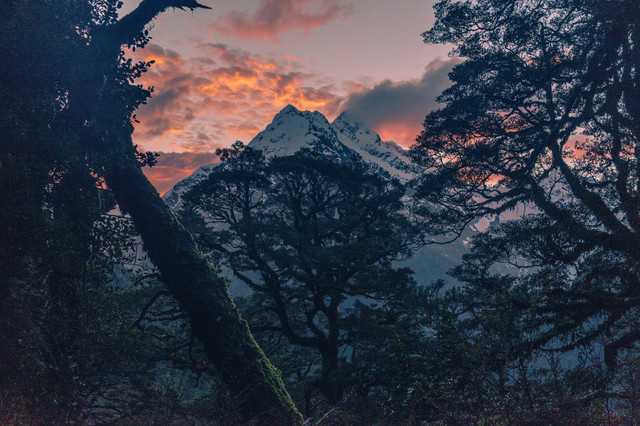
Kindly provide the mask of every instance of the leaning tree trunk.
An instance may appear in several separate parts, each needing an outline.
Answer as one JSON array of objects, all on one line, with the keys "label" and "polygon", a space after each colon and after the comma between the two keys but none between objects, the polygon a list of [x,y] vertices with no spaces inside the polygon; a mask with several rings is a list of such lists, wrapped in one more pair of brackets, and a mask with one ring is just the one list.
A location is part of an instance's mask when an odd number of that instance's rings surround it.
[{"label": "leaning tree trunk", "polygon": [[203,345],[208,358],[213,363],[245,418],[263,424],[300,424],[303,420],[285,388],[279,372],[273,367],[253,338],[245,321],[241,319],[229,295],[227,286],[197,248],[194,241],[143,174],[137,161],[131,138],[131,128],[128,115],[108,114],[112,107],[105,89],[118,62],[120,47],[131,43],[158,14],[171,7],[188,9],[207,8],[194,0],[143,0],[136,9],[113,24],[96,29],[91,38],[88,55],[93,65],[91,75],[85,75],[84,84],[70,90],[68,115],[72,126],[87,146],[97,149],[96,171],[102,175],[121,208],[130,214],[152,262],[156,265],[171,294],[177,299],[189,318],[193,332]]},{"label": "leaning tree trunk", "polygon": [[203,344],[207,355],[236,400],[239,409],[250,418],[266,424],[296,424],[302,422],[302,417],[295,407],[281,379],[280,373],[271,364],[252,336],[246,322],[241,319],[230,297],[226,284],[200,252],[191,236],[184,228],[144,175],[133,156],[118,155],[105,162],[103,172],[106,182],[123,210],[130,214],[140,235],[151,260],[158,268],[171,294],[178,300],[188,316],[194,333]]}]

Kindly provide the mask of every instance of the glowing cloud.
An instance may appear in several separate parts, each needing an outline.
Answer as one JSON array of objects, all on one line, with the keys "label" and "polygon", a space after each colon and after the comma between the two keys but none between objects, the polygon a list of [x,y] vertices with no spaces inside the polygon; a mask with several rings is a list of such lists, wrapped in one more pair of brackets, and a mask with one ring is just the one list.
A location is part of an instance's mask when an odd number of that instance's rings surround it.
[{"label": "glowing cloud", "polygon": [[267,125],[276,113],[290,103],[300,109],[318,110],[329,116],[338,115],[342,98],[338,93],[345,93],[344,88],[332,84],[324,77],[305,70],[293,59],[282,58],[270,59],[218,43],[203,43],[197,46],[197,56],[186,58],[179,54],[156,45],[151,45],[137,54],[138,58],[157,62],[144,76],[142,84],[158,88],[147,104],[136,114],[140,122],[134,134],[135,141],[146,150],[206,152],[211,151],[211,145],[229,145],[236,140],[248,141]]},{"label": "glowing cloud", "polygon": [[217,31],[240,38],[269,40],[278,44],[280,34],[293,31],[300,30],[307,34],[315,27],[323,26],[334,20],[349,15],[352,11],[352,6],[343,4],[337,0],[261,0],[259,7],[254,13],[240,12],[233,12],[218,19],[213,27]]},{"label": "glowing cloud", "polygon": [[134,140],[142,149],[168,152],[159,158],[159,166],[144,171],[160,192],[165,192],[177,181],[187,176],[201,166],[213,162],[213,151],[219,146],[228,146],[236,140],[249,141],[271,121],[276,113],[290,103],[302,110],[318,110],[331,120],[345,109],[353,117],[379,133],[384,140],[392,140],[406,147],[413,142],[428,111],[436,107],[435,97],[449,84],[447,75],[455,61],[434,61],[426,69],[422,79],[397,82],[387,80],[367,87],[357,82],[337,83],[304,67],[292,57],[265,57],[219,43],[200,43],[191,58],[153,44],[135,53],[137,59],[154,60],[156,64],[143,77],[142,85],[157,87],[152,97],[137,113],[140,124],[136,125]]}]

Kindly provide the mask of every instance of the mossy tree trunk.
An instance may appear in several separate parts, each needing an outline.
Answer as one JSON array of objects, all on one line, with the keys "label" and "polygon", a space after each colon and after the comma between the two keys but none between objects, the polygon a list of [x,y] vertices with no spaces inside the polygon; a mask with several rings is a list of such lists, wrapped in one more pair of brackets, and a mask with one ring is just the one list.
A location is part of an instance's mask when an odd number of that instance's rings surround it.
[{"label": "mossy tree trunk", "polygon": [[236,399],[241,411],[249,417],[271,424],[292,424],[301,423],[302,419],[285,388],[279,372],[271,364],[253,338],[245,321],[241,319],[229,295],[226,284],[197,248],[192,238],[146,178],[132,156],[124,157],[120,156],[105,163],[103,173],[107,184],[115,196],[119,204],[132,218],[151,260],[160,271],[163,280],[189,316],[193,332],[203,344],[207,355]]},{"label": "mossy tree trunk", "polygon": [[241,319],[228,292],[226,284],[200,252],[191,236],[183,227],[142,172],[131,138],[132,130],[126,105],[137,105],[135,98],[120,109],[122,82],[110,83],[118,62],[121,46],[133,43],[144,32],[144,27],[160,13],[169,8],[207,8],[192,0],[143,0],[134,11],[112,24],[96,28],[88,48],[88,68],[79,68],[76,85],[69,90],[68,124],[92,154],[96,172],[102,175],[121,208],[131,216],[152,262],[156,265],[171,294],[177,299],[189,318],[193,332],[203,345],[206,353],[230,391],[244,420],[264,424],[300,424],[303,420],[285,388],[280,374],[271,364],[253,338],[245,321]]}]

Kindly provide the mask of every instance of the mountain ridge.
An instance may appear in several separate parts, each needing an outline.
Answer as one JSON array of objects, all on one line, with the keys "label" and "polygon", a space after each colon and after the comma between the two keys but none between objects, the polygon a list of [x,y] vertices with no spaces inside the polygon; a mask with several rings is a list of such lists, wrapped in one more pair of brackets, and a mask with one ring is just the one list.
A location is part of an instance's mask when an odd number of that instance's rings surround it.
[{"label": "mountain ridge", "polygon": [[[394,143],[382,141],[379,135],[353,119],[345,112],[341,113],[331,124],[324,115],[317,111],[302,111],[289,104],[276,114],[271,122],[249,142],[248,147],[261,150],[267,159],[292,155],[304,148],[321,153],[330,159],[339,162],[350,160],[355,156],[372,166],[380,172],[405,182],[417,176],[418,168],[411,161],[405,150]],[[173,209],[180,208],[182,195],[191,187],[205,178],[218,163],[214,163],[201,167],[189,176],[176,184],[162,197]]]}]

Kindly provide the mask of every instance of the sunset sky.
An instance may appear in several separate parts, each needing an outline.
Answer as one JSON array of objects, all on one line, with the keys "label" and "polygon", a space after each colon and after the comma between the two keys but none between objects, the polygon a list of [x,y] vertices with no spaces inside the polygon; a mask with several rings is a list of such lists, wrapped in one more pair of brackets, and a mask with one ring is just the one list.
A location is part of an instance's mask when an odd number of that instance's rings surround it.
[{"label": "sunset sky", "polygon": [[[392,140],[408,148],[419,132],[425,114],[436,105],[434,98],[449,84],[447,76],[454,60],[448,57],[446,46],[426,46],[419,35],[433,24],[433,0],[220,0],[199,0],[214,10],[170,11],[160,16],[149,31],[153,41],[145,48],[132,54],[156,62],[141,83],[155,87],[153,98],[137,112],[138,124],[134,133],[134,142],[144,149],[162,152],[158,166],[145,171],[161,193],[202,165],[215,161],[214,150],[239,140],[248,142],[269,123],[278,111],[290,103],[301,110],[318,110],[332,120],[344,110],[380,134],[383,140]],[[121,13],[129,12],[140,1],[126,0]]]}]

